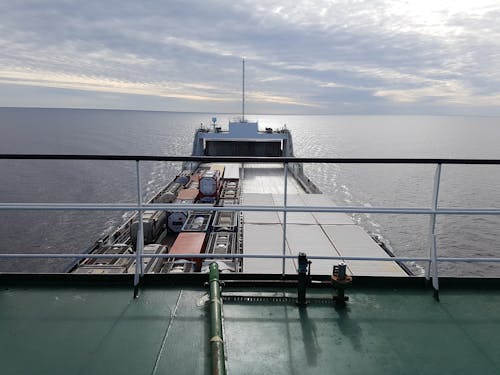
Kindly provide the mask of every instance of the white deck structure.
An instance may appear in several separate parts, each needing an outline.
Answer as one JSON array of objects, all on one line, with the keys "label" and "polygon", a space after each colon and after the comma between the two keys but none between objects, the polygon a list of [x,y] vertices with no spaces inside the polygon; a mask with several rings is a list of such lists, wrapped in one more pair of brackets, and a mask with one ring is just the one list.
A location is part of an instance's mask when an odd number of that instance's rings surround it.
[{"label": "white deck structure", "polygon": [[[296,256],[301,251],[310,256],[352,256],[389,258],[388,254],[360,227],[353,222],[345,213],[327,213],[289,212],[287,216],[286,235],[287,233],[286,250],[288,254]],[[241,175],[242,205],[283,206],[284,198],[283,194],[284,190],[283,169],[282,165],[260,164],[244,165]],[[283,250],[283,212],[243,212],[243,249],[246,254],[272,254],[281,255]],[[350,275],[358,276],[386,276],[403,277],[408,275],[396,262],[386,261],[346,261]],[[336,205],[324,194],[307,194],[297,181],[289,174],[287,201],[288,206],[332,206]],[[250,273],[273,273],[278,274],[282,272],[282,259],[244,259],[243,272]],[[311,274],[331,274],[333,265],[339,261],[316,260],[312,262]],[[296,260],[286,261],[286,273],[297,273]]]}]

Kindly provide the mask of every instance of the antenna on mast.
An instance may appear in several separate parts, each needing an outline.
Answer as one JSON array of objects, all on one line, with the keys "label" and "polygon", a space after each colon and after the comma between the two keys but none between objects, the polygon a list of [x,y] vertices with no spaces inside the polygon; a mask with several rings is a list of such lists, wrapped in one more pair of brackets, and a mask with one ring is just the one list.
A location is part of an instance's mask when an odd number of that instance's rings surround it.
[{"label": "antenna on mast", "polygon": [[245,122],[245,59],[243,56],[242,61],[242,122]]}]

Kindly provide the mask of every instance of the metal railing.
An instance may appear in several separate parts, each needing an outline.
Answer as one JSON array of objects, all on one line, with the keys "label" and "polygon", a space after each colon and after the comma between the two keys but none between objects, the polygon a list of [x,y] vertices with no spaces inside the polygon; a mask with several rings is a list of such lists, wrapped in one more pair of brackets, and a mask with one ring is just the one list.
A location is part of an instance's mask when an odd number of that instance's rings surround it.
[{"label": "metal railing", "polygon": [[[428,257],[391,257],[387,258],[371,257],[327,256],[307,256],[311,260],[394,261],[402,262],[413,261],[428,262],[426,277],[432,279],[433,288],[437,291],[439,287],[438,262],[500,262],[500,258],[494,257],[483,258],[479,257],[439,257],[436,244],[436,216],[441,215],[500,215],[500,209],[488,208],[441,208],[438,204],[442,165],[500,165],[500,160],[492,159],[428,159],[416,158],[412,159],[378,158],[302,158],[280,157],[223,157],[141,156],[106,155],[43,155],[21,154],[0,154],[0,159],[35,160],[105,160],[134,161],[136,164],[137,204],[109,203],[0,203],[0,211],[14,210],[19,211],[26,210],[137,211],[139,220],[136,250],[135,254],[48,254],[18,253],[0,254],[0,259],[19,258],[71,258],[75,259],[96,258],[135,258],[134,286],[138,285],[140,278],[143,274],[143,258],[194,258],[227,259],[250,258],[282,259],[282,274],[285,275],[285,260],[297,257],[292,255],[286,255],[287,213],[292,212],[360,213],[430,215],[429,241],[430,245]],[[289,206],[287,201],[289,165],[293,163],[360,164],[429,164],[436,165],[431,207],[361,207],[353,206],[319,207]],[[284,167],[284,197],[282,206],[252,206],[238,205],[222,207],[202,207],[198,205],[145,203],[142,195],[140,165],[141,161],[187,162],[192,163],[230,162],[235,163],[281,163]],[[281,255],[267,254],[162,254],[143,254],[143,236],[142,213],[147,210],[174,210],[239,211],[283,212],[283,246]]]}]

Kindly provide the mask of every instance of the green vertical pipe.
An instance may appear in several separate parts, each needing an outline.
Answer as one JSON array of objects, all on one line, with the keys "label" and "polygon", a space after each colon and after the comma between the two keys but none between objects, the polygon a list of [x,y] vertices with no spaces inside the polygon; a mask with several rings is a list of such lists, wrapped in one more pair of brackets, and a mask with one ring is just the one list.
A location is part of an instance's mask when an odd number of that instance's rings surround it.
[{"label": "green vertical pipe", "polygon": [[210,317],[211,323],[209,344],[210,342],[212,374],[217,375],[225,375],[226,373],[225,365],[224,346],[222,328],[222,313],[220,293],[220,286],[218,264],[213,262],[210,266],[209,280],[210,288]]}]

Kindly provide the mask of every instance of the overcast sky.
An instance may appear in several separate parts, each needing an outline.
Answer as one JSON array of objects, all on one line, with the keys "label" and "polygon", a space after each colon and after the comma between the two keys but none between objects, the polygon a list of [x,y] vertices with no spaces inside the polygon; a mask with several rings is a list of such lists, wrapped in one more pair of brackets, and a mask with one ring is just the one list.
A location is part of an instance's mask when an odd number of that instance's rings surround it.
[{"label": "overcast sky", "polygon": [[101,108],[217,112],[239,112],[241,105],[241,57],[246,56],[247,90],[247,110],[254,113],[425,114],[461,114],[500,115],[500,0],[392,0],[370,1],[297,0],[145,1],[102,0],[71,1],[0,0],[0,106]]}]

